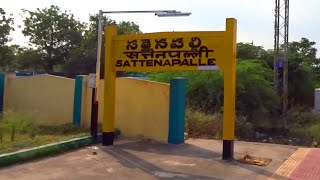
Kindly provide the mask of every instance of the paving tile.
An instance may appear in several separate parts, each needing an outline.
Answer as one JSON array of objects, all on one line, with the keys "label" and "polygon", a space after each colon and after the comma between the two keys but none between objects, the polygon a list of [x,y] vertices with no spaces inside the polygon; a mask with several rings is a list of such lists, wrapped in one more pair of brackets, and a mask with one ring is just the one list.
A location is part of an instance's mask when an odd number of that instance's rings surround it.
[{"label": "paving tile", "polygon": [[299,148],[278,168],[274,174],[274,175],[269,178],[270,180],[273,179],[280,179],[277,177],[281,177],[285,178],[286,176],[288,179],[298,165],[302,162],[309,152],[311,150],[308,148]]},{"label": "paving tile", "polygon": [[316,180],[320,179],[320,149],[310,149],[308,153],[304,158],[294,170],[290,175],[290,179],[297,180],[308,180],[308,179],[312,180]]}]

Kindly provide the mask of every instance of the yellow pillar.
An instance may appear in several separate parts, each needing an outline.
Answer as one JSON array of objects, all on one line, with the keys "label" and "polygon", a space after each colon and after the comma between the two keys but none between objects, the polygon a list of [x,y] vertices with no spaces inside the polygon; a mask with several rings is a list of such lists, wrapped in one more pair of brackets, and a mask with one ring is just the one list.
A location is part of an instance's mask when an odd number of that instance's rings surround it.
[{"label": "yellow pillar", "polygon": [[115,82],[116,74],[115,70],[114,61],[112,58],[112,41],[114,36],[117,35],[117,27],[115,26],[108,26],[105,30],[105,58],[104,87],[104,110],[103,125],[102,129],[103,133],[102,140],[102,144],[106,146],[113,145],[114,136],[115,106]]},{"label": "yellow pillar", "polygon": [[234,145],[235,120],[235,107],[236,85],[236,28],[237,30],[236,23],[237,25],[236,19],[228,18],[226,21],[226,41],[225,46],[228,60],[226,61],[231,63],[226,65],[224,68],[224,104],[223,108],[224,112],[223,117],[223,159],[233,159]]}]

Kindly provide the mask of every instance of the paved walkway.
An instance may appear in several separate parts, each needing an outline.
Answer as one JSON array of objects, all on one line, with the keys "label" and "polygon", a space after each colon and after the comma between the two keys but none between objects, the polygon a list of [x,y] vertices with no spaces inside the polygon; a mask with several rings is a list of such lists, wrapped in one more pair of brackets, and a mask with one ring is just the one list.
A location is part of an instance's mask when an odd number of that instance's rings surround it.
[{"label": "paved walkway", "polygon": [[[272,162],[265,167],[243,164],[237,161],[229,162],[221,160],[222,142],[213,140],[187,140],[185,144],[179,145],[170,145],[147,141],[121,140],[117,140],[114,147],[93,146],[81,149],[56,156],[22,164],[0,169],[0,179],[8,180],[12,179],[19,180],[44,180],[48,179],[67,180],[86,180],[90,179],[99,180],[106,180],[110,179],[114,180],[121,179],[138,180],[161,179],[188,179],[192,180],[201,179],[239,179],[243,180],[248,179],[267,179],[272,176],[277,179],[286,178],[286,174],[282,172],[280,167],[293,153],[298,148],[290,146],[258,143],[240,142],[235,142],[235,158],[237,159],[247,154],[255,156],[271,158]],[[278,168],[278,172],[275,176],[273,174]]]},{"label": "paved walkway", "polygon": [[273,176],[269,179],[278,179],[277,176],[281,176],[287,178],[285,179],[300,180],[320,180],[320,149],[316,148],[300,148],[292,154],[277,170]]}]

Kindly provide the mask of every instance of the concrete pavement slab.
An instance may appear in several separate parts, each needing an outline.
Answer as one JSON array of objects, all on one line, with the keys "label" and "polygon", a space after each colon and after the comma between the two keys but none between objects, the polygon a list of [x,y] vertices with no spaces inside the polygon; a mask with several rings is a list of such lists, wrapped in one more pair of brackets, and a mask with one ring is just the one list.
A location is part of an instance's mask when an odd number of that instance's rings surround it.
[{"label": "concrete pavement slab", "polygon": [[29,180],[64,179],[72,180],[91,179],[97,180],[102,179],[128,179],[132,180],[137,179],[193,179],[267,179],[272,176],[281,179],[286,177],[279,174],[274,176],[274,172],[290,157],[297,147],[282,145],[245,142],[235,141],[235,159],[241,158],[242,156],[247,154],[255,156],[271,158],[272,162],[265,167],[246,164],[243,164],[237,161],[222,161],[222,141],[211,140],[193,139],[187,140],[186,143],[179,145],[165,144],[151,141],[141,140],[118,139],[113,147],[104,147],[100,145],[92,146],[69,152],[60,155],[0,169],[0,180],[5,179]]}]

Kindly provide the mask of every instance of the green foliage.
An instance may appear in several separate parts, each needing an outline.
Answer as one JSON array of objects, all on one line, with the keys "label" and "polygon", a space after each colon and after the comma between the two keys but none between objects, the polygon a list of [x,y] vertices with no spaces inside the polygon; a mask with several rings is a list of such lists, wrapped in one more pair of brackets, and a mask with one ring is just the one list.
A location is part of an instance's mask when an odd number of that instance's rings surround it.
[{"label": "green foliage", "polygon": [[262,46],[256,46],[252,44],[254,43],[243,43],[241,42],[237,44],[237,58],[240,59],[252,59],[267,60],[273,57],[269,54],[266,50],[264,50]]},{"label": "green foliage", "polygon": [[117,26],[118,30],[118,34],[122,35],[123,34],[138,34],[143,33],[140,30],[139,24],[138,26],[136,23],[127,21],[121,21]]},{"label": "green foliage", "polygon": [[42,70],[45,65],[45,60],[44,62],[42,58],[44,55],[40,50],[38,50],[30,48],[18,48],[16,51],[15,60],[16,66],[18,69],[37,70]]},{"label": "green foliage", "polygon": [[14,141],[17,133],[28,134],[29,134],[30,138],[34,138],[39,129],[37,125],[33,123],[33,116],[29,113],[5,112],[7,113],[4,113],[3,118],[0,122],[0,127],[2,138],[5,133],[9,133],[11,138],[10,137],[11,141]]},{"label": "green foliage", "polygon": [[[97,45],[98,31],[98,14],[94,14],[96,15],[90,15],[88,24],[86,24],[86,29],[85,29],[81,44],[81,46],[82,50],[86,50],[85,52],[91,51],[90,52],[95,54],[96,52]],[[116,25],[116,22],[113,20],[105,16],[104,15],[101,21],[105,26],[112,25]],[[104,42],[104,32],[103,35],[102,41]]]},{"label": "green foliage", "polygon": [[186,112],[186,130],[189,136],[195,138],[220,138],[220,135],[222,135],[222,116],[221,114],[207,115],[199,111],[195,111],[189,108]]},{"label": "green foliage", "polygon": [[[195,138],[221,139],[222,138],[222,134],[223,122],[222,120],[223,118],[221,113],[210,114],[206,114],[201,112],[198,110],[193,110],[192,108],[188,108],[186,112],[186,130],[188,134],[188,136]],[[254,132],[253,125],[249,122],[248,122],[244,116],[238,116],[236,122],[236,137],[239,139],[247,139],[247,140],[253,137]]]},{"label": "green foliage", "polygon": [[320,138],[319,133],[320,127],[319,123],[320,121],[320,115],[312,113],[310,108],[305,106],[293,106],[288,112],[287,121],[288,135],[287,139],[293,139],[294,143],[294,144],[299,145],[307,146],[311,146],[314,141],[318,143],[320,143]]},{"label": "green foliage", "polygon": [[319,134],[320,130],[320,124],[314,124],[310,126],[309,126],[307,131],[310,136],[312,139],[314,141],[318,143],[320,143],[320,132]]},{"label": "green foliage", "polygon": [[288,101],[293,105],[302,105],[313,106],[314,92],[315,85],[319,82],[319,77],[320,71],[318,62],[320,61],[316,57],[317,49],[313,46],[315,46],[315,42],[310,41],[306,38],[302,38],[299,42],[294,41],[289,43],[289,66],[288,71],[289,75],[288,82],[289,92],[289,96]]},{"label": "green foliage", "polygon": [[237,95],[236,97],[237,101],[236,106],[238,112],[248,117],[250,121],[267,118],[269,114],[275,111],[277,106],[279,103],[279,99],[277,95],[273,89],[273,71],[268,68],[266,64],[260,61],[242,60],[237,62],[237,90],[236,88]]},{"label": "green foliage", "polygon": [[188,83],[190,83],[190,85],[188,85],[187,92],[188,101],[189,105],[190,106],[194,108],[199,109],[206,113],[212,113],[219,112],[222,110],[223,98],[223,76],[222,72],[218,71],[209,71],[207,72],[197,72],[197,73],[196,75],[195,73],[193,78],[188,78]]},{"label": "green foliage", "polygon": [[5,71],[15,70],[17,67],[16,57],[19,46],[17,45],[12,45],[8,46],[4,46],[2,49],[4,54],[2,55],[6,58],[2,60],[1,62],[0,60],[0,67]]},{"label": "green foliage", "polygon": [[[278,112],[280,107],[280,99],[273,87],[273,51],[269,50],[265,51],[262,47],[253,45],[248,43],[238,43],[238,58],[243,60],[237,60],[237,87],[236,106],[237,114],[246,116],[249,122],[254,123],[255,128],[259,128],[263,126],[268,129],[277,128],[280,120]],[[290,51],[289,62],[289,79],[288,84],[289,90],[288,94],[289,108],[299,105],[308,107],[312,107],[314,103],[314,89],[319,82],[317,74],[319,59],[315,58],[317,50],[314,47],[315,43],[303,37],[299,42],[291,42],[289,47]],[[216,112],[221,112],[223,100],[223,74],[220,72],[167,72],[163,73],[145,73],[153,80],[165,82],[169,82],[172,77],[177,76],[186,77],[188,82],[187,91],[188,105],[203,112],[212,114]],[[300,122],[300,120],[292,118],[292,122]],[[303,112],[310,113],[309,108]],[[297,112],[295,108],[293,111]],[[301,113],[299,117],[303,116]]]},{"label": "green foliage", "polygon": [[77,75],[83,75],[91,73],[96,71],[96,60],[97,62],[96,54],[94,53],[84,53],[86,52],[79,49],[75,49],[77,50],[72,51],[70,55],[71,57],[69,61],[65,64],[63,68],[65,73],[67,77],[74,77]]},{"label": "green foliage", "polygon": [[[314,91],[316,83],[315,73],[313,69],[309,66],[305,64],[303,64],[297,67],[289,66],[289,72],[288,83],[289,97],[288,99],[291,105],[300,105],[312,107],[314,103]],[[293,61],[290,65],[294,63]]]},{"label": "green foliage", "polygon": [[204,112],[209,113],[219,112],[221,110],[223,91],[223,76],[222,72],[218,71],[177,71],[175,72],[149,73],[146,74],[151,80],[169,83],[171,78],[176,77],[185,77],[187,80],[187,95],[188,105],[193,108],[198,109]]},{"label": "green foliage", "polygon": [[10,37],[9,39],[10,32],[14,30],[13,25],[13,20],[12,15],[9,16],[9,18],[4,10],[5,9],[0,8],[0,69],[1,67],[4,71],[5,70],[9,69],[13,57],[13,53],[9,46],[8,46],[5,44],[11,41]]},{"label": "green foliage", "polygon": [[320,142],[320,137],[319,133],[320,129],[320,125],[318,123],[316,124],[311,125],[304,127],[299,127],[291,128],[290,131],[290,135],[292,139],[296,139],[297,142],[295,143],[296,145],[305,146],[314,146],[313,142],[314,144],[314,141],[317,145],[318,146]]},{"label": "green foliage", "polygon": [[4,120],[0,120],[0,137],[0,142],[3,142],[3,137],[7,130],[7,125],[5,123],[1,122],[2,121]]},{"label": "green foliage", "polygon": [[306,38],[301,38],[299,42],[295,41],[289,43],[289,50],[290,54],[289,59],[294,61],[298,64],[300,65],[303,64],[312,64],[316,65],[318,61],[315,60],[317,59],[316,56],[317,50],[314,46],[316,45],[316,43]]},{"label": "green foliage", "polygon": [[[236,107],[238,115],[244,115],[248,117],[248,120],[252,121],[254,117],[257,118],[266,118],[271,111],[274,111],[279,101],[278,97],[273,90],[272,77],[273,74],[266,64],[260,61],[246,60],[241,60],[237,62],[237,102]],[[147,76],[152,80],[164,82],[169,82],[171,78],[179,76],[187,78],[187,97],[189,106],[195,109],[201,110],[202,112],[214,114],[216,112],[221,113],[223,102],[223,73],[220,71],[212,71],[202,72],[198,71],[194,72],[188,72],[182,71],[180,72],[147,73]]]},{"label": "green foliage", "polygon": [[25,27],[22,32],[24,35],[29,37],[29,42],[36,46],[36,48],[44,54],[43,59],[45,63],[44,68],[49,72],[53,71],[53,66],[59,64],[64,64],[65,60],[68,59],[69,52],[79,46],[82,36],[84,25],[80,22],[74,18],[73,14],[66,11],[62,12],[60,8],[52,5],[50,8],[45,8],[40,10],[39,8],[35,11],[23,10],[25,14],[24,23]]},{"label": "green foliage", "polygon": [[[316,85],[320,86],[319,80],[320,74],[320,60],[316,57],[317,49],[314,47],[316,43],[305,38],[301,38],[301,41],[294,41],[289,43],[289,61],[288,72],[289,76],[288,83],[289,90],[288,97],[289,105],[303,105],[312,106],[314,97],[313,96],[313,92]],[[266,63],[264,64],[271,70],[273,70],[273,51],[271,50],[266,51],[260,46],[256,46],[252,44],[248,43],[238,43],[237,48],[237,58],[242,59],[256,59]],[[283,54],[283,48],[280,52],[280,54]],[[270,75],[274,74],[270,70]]]},{"label": "green foliage", "polygon": [[13,23],[13,19],[11,14],[8,18],[6,15],[6,13],[3,8],[0,8],[0,16],[1,14],[0,21],[0,47],[5,45],[5,44],[11,40],[9,37],[10,31],[14,30],[13,26],[12,28]]},{"label": "green foliage", "polygon": [[[68,77],[74,77],[81,74],[87,74],[95,72],[96,68],[97,54],[96,56],[97,50],[97,43],[98,15],[90,15],[90,21],[85,32],[80,45],[77,49],[72,50],[70,53],[70,60],[65,64],[64,69],[65,72]],[[102,21],[104,25],[117,25],[118,29],[118,34],[136,34],[141,33],[139,26],[133,22],[122,21],[117,24],[114,20],[110,19],[103,15]],[[103,46],[105,38],[103,33],[102,41],[101,60],[101,70],[100,77],[103,78],[104,76],[104,50]]]},{"label": "green foliage", "polygon": [[245,116],[238,116],[236,117],[235,132],[235,136],[236,136],[238,140],[253,140],[254,138],[254,126],[253,122],[249,122]]},{"label": "green foliage", "polygon": [[[3,141],[0,144],[0,154],[5,153],[16,151],[22,149],[34,147],[51,143],[68,140],[74,138],[90,135],[88,129],[82,129],[74,127],[72,124],[66,124],[58,126],[38,126],[36,123],[34,127],[26,124],[24,127],[24,131],[20,131],[15,134],[15,141],[11,142],[9,135],[7,134],[3,137]],[[58,151],[60,147],[56,147]],[[0,127],[2,125],[0,122]],[[18,115],[13,115],[16,116]]]},{"label": "green foliage", "polygon": [[301,106],[294,106],[296,107],[292,107],[288,112],[287,121],[289,126],[295,128],[300,128],[310,126],[313,124],[319,123],[320,121],[320,116],[312,113],[310,108]]},{"label": "green foliage", "polygon": [[89,135],[89,130],[76,127],[71,124],[67,124],[58,126],[42,126],[34,123],[32,114],[23,112],[6,112],[0,120],[0,154],[3,153],[10,152],[26,148],[28,148],[46,144],[78,137]]}]

